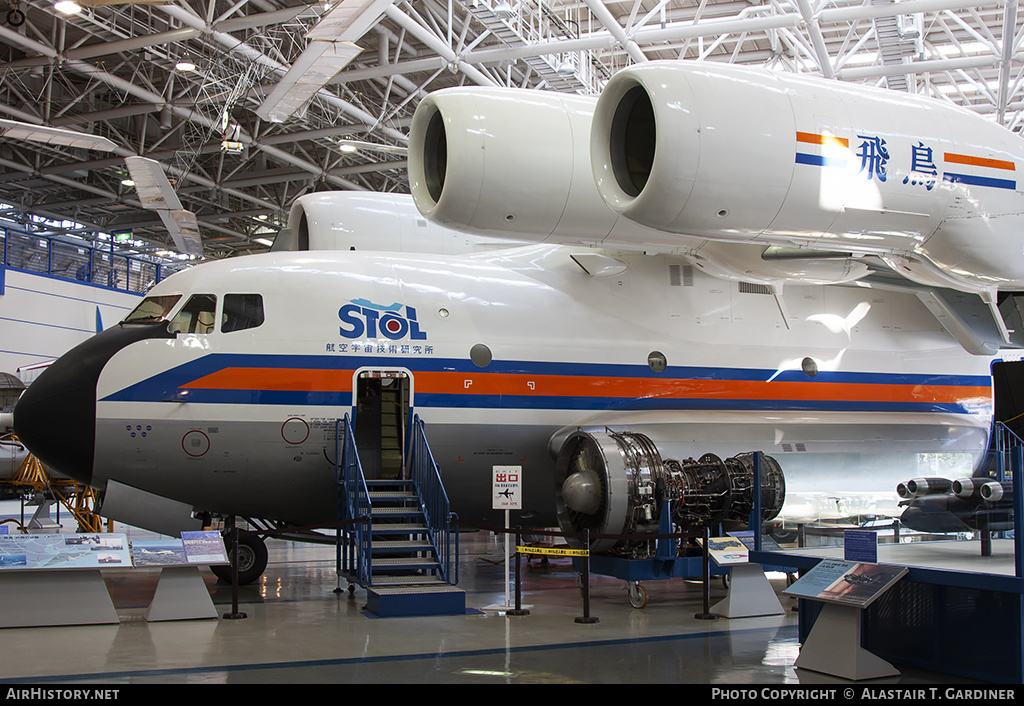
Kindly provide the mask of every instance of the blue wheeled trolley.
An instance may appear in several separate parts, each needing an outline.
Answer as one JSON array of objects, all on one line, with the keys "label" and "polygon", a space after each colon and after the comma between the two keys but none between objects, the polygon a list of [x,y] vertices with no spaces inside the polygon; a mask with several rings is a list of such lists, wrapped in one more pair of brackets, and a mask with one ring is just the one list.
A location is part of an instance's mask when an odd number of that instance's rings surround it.
[{"label": "blue wheeled trolley", "polygon": [[[671,517],[668,501],[663,501],[659,522],[659,533],[653,557],[633,559],[604,554],[573,558],[573,569],[580,573],[586,570],[584,562],[589,561],[589,573],[625,580],[627,585],[629,603],[635,608],[644,608],[649,598],[640,582],[677,578],[692,579],[705,577],[705,560],[708,564],[707,572],[708,578],[719,576],[727,583],[732,567],[719,565],[705,557],[705,551],[693,547],[684,549],[682,553],[677,551],[674,538],[666,536],[672,534]],[[793,569],[780,566],[763,566],[763,570],[789,573]]]},{"label": "blue wheeled trolley", "polygon": [[[573,557],[573,568],[581,574],[585,569],[584,562],[588,560],[590,573],[625,580],[627,584],[629,602],[635,608],[644,608],[648,600],[647,591],[640,585],[641,581],[659,580],[675,578],[702,578],[704,574],[704,553],[693,548],[681,554],[677,551],[674,538],[662,536],[672,534],[671,519],[668,501],[664,501],[659,522],[659,536],[663,537],[656,540],[655,554],[649,558],[633,559],[603,554],[592,555],[588,558]],[[730,570],[709,562],[708,570],[709,576],[727,576]]]}]

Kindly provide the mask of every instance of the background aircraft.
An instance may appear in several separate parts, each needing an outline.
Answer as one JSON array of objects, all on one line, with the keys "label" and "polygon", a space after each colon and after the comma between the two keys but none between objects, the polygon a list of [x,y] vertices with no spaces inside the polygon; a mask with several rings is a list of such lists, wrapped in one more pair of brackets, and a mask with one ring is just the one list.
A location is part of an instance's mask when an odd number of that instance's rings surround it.
[{"label": "background aircraft", "polygon": [[[523,465],[525,523],[612,528],[650,508],[650,484],[632,481],[620,460],[639,444],[650,463],[764,450],[782,466],[788,497],[833,490],[836,475],[860,480],[915,476],[930,453],[953,457],[968,475],[986,451],[992,417],[991,355],[1013,338],[997,299],[1020,282],[1012,252],[1021,196],[998,181],[946,177],[959,154],[976,155],[986,169],[1017,162],[1015,139],[975,117],[934,105],[922,127],[923,103],[883,104],[870,89],[785,79],[736,67],[674,66],[661,82],[693,95],[657,101],[637,72],[609,84],[610,118],[589,100],[473,90],[443,92],[424,102],[413,123],[409,161],[414,200],[424,216],[443,225],[437,246],[412,254],[361,251],[366,236],[332,235],[316,212],[332,202],[301,201],[283,252],[203,264],[161,282],[125,322],[71,352],[33,383],[16,410],[18,433],[42,459],[73,477],[106,489],[104,512],[145,504],[148,523],[172,527],[191,511],[256,518],[287,525],[334,521],[333,468],[323,451],[333,448],[334,420],[353,413],[371,474],[388,474],[382,402],[423,416],[455,510],[465,521],[493,521],[488,484],[495,463]],[[630,200],[679,209],[669,220],[603,205],[602,169],[635,193]],[[451,230],[539,243],[453,255],[478,243],[451,239]],[[735,113],[739,94],[753,97],[766,126],[739,132]],[[912,124],[938,173],[923,179],[924,154],[903,138]],[[600,148],[603,125],[626,142],[602,162]],[[310,252],[322,234],[326,246],[357,249]],[[613,488],[626,489],[628,502],[610,502]],[[54,426],[79,434],[56,440]],[[563,497],[586,486],[588,498]]]}]

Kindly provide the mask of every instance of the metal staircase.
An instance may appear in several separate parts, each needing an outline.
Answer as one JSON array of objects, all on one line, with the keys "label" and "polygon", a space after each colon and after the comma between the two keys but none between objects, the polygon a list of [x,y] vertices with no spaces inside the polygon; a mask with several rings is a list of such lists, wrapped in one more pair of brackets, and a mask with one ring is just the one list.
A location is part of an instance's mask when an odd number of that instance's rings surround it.
[{"label": "metal staircase", "polygon": [[410,425],[403,479],[366,480],[363,476],[350,420],[347,415],[337,426],[337,473],[340,520],[359,520],[339,535],[339,574],[367,590],[367,611],[379,616],[460,614],[465,612],[465,593],[457,588],[458,536],[452,529],[454,519],[427,444],[423,422],[416,416]]}]

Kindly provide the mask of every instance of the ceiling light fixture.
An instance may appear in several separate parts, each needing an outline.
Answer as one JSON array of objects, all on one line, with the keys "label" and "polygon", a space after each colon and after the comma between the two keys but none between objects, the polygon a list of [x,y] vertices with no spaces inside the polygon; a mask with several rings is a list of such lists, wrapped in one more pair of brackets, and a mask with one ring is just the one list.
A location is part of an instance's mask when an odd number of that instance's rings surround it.
[{"label": "ceiling light fixture", "polygon": [[196,70],[196,65],[192,60],[190,54],[186,52],[175,64],[175,69],[182,72],[191,72]]},{"label": "ceiling light fixture", "polygon": [[511,18],[515,13],[515,12],[511,5],[505,0],[501,0],[494,8],[493,13],[500,18]]},{"label": "ceiling light fixture", "polygon": [[78,3],[73,0],[60,0],[54,4],[54,9],[65,15],[72,15],[80,13],[83,8]]}]

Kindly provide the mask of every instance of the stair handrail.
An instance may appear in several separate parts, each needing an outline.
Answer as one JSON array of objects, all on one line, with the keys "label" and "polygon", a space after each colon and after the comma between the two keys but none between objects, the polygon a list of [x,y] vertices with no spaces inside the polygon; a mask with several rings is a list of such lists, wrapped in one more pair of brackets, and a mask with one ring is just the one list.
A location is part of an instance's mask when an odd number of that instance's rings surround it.
[{"label": "stair handrail", "polygon": [[435,550],[443,579],[453,585],[458,583],[458,533],[453,531],[454,514],[450,511],[450,502],[441,480],[439,469],[432,455],[427,441],[424,422],[419,416],[411,413],[412,419],[409,430],[411,442],[408,446],[407,470],[417,489],[423,509],[428,534]]},{"label": "stair handrail", "polygon": [[372,534],[371,529],[372,503],[359,458],[349,415],[345,414],[344,418],[336,421],[336,481],[341,490],[343,504],[340,510],[342,515],[341,520],[350,520],[361,517],[365,519],[354,524],[345,531],[355,540],[346,542],[345,566],[354,573],[357,583],[364,587],[372,584],[372,573],[370,569],[372,562]]},{"label": "stair handrail", "polygon": [[1002,422],[995,422],[995,444],[997,471],[997,477],[999,481],[1005,481],[1008,477],[1010,466],[1010,455],[1013,447],[1021,446],[1024,447],[1024,440]]}]

